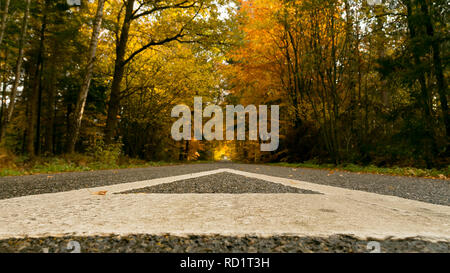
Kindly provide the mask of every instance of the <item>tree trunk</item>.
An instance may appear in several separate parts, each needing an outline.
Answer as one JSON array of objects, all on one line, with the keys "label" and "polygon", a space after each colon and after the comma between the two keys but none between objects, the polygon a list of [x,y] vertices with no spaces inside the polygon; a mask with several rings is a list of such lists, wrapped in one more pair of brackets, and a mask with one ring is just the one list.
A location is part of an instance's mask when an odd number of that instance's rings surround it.
[{"label": "tree trunk", "polygon": [[1,97],[0,114],[0,144],[2,139],[4,126],[2,121],[5,119],[6,107],[6,91],[8,84],[9,77],[8,76],[7,62],[9,54],[8,48],[6,46],[5,50],[4,54],[5,54],[3,71],[2,76],[2,93]]},{"label": "tree trunk", "polygon": [[27,154],[31,157],[35,157],[35,148],[34,144],[36,120],[37,114],[37,110],[38,92],[40,64],[36,62],[36,66],[29,92],[28,101],[28,106],[29,110],[27,119],[26,142],[26,150]]},{"label": "tree trunk", "polygon": [[75,150],[75,145],[78,138],[82,120],[86,101],[92,76],[95,61],[98,42],[103,16],[103,12],[105,0],[98,0],[98,5],[96,14],[93,25],[93,30],[89,50],[89,57],[87,66],[82,85],[81,86],[76,105],[74,111],[70,120],[69,133],[69,138],[67,146],[67,152],[72,154]]},{"label": "tree trunk", "polygon": [[442,115],[445,126],[447,139],[450,137],[450,120],[448,103],[447,98],[448,95],[447,90],[447,84],[443,73],[442,62],[440,54],[440,45],[439,41],[435,38],[435,32],[431,16],[429,12],[427,2],[422,0],[421,3],[421,10],[424,16],[427,35],[429,36],[431,43],[431,48],[433,52],[433,62],[434,72],[437,82],[438,92],[441,105]]},{"label": "tree trunk", "polygon": [[[30,109],[27,126],[27,130],[26,147],[27,152],[30,157],[36,156],[35,137],[39,140],[40,135],[36,133],[36,129],[38,121],[39,111],[40,91],[40,85],[43,67],[44,43],[46,27],[46,7],[44,7],[44,14],[40,34],[40,41],[37,59],[36,65],[36,69],[30,91],[29,105]],[[36,145],[39,145],[39,141],[37,141]]]},{"label": "tree trunk", "polygon": [[1,21],[0,32],[0,45],[2,44],[5,30],[6,28],[8,15],[10,0],[6,0]]},{"label": "tree trunk", "polygon": [[56,45],[54,44],[52,47],[52,53],[51,58],[49,61],[49,68],[48,79],[45,81],[46,83],[44,91],[45,91],[45,99],[46,99],[44,104],[45,108],[45,130],[44,153],[47,154],[53,154],[53,144],[55,107],[55,98],[57,86],[58,73],[57,66],[58,59],[57,57],[59,53]]},{"label": "tree trunk", "polygon": [[[437,150],[436,145],[435,138],[434,129],[432,125],[433,121],[432,109],[431,104],[431,99],[429,90],[424,73],[419,73],[418,78],[419,83],[421,92],[421,100],[420,102],[423,110],[426,136],[424,139],[424,159],[428,168],[431,168],[433,166],[434,156]],[[415,40],[417,36],[416,25],[412,22],[413,12],[413,8],[411,0],[405,1],[407,9],[407,18],[408,28],[410,32],[410,36],[411,40]],[[413,53],[414,63],[416,65],[420,64],[420,56],[414,49]]]},{"label": "tree trunk", "polygon": [[17,95],[17,90],[20,83],[20,79],[24,53],[24,48],[28,23],[28,21],[30,10],[30,6],[31,0],[27,0],[26,4],[26,8],[23,19],[21,28],[21,32],[19,42],[19,53],[17,58],[15,70],[14,81],[11,91],[10,96],[10,102],[8,107],[6,116],[3,121],[1,132],[0,136],[0,140],[2,139],[6,131],[8,125],[12,117],[14,110],[16,97]]},{"label": "tree trunk", "polygon": [[121,84],[123,79],[125,66],[124,61],[128,41],[130,26],[132,19],[133,13],[133,9],[135,0],[129,0],[127,3],[125,16],[124,19],[119,40],[116,46],[116,56],[114,73],[112,85],[111,89],[110,100],[108,104],[108,112],[105,131],[105,143],[108,144],[112,143],[117,125],[117,116],[119,112],[120,106],[120,98]]}]

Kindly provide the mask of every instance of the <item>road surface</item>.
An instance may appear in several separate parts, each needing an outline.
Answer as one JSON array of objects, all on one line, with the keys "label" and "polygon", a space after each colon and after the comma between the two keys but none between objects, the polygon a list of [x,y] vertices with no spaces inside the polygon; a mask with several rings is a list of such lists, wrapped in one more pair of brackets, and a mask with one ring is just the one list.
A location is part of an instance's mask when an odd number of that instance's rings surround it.
[{"label": "road surface", "polygon": [[295,168],[227,163],[194,164],[134,169],[0,178],[0,252],[38,252],[45,251],[64,252],[68,241],[78,241],[83,252],[186,252],[367,252],[369,243],[375,241],[381,245],[381,251],[394,252],[447,252],[450,244],[450,181],[340,172]]}]

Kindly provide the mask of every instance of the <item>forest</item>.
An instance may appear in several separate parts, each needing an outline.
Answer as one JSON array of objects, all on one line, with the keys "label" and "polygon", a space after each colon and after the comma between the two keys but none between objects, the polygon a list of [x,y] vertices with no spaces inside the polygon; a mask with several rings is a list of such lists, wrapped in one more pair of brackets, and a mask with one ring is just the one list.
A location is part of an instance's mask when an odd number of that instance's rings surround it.
[{"label": "forest", "polygon": [[[266,163],[282,162],[389,167],[397,166],[430,169],[450,169],[450,123],[448,99],[450,24],[448,19],[450,8],[447,0],[104,0],[0,0],[0,171],[48,159],[60,160],[82,166],[90,162],[119,164],[123,162],[175,162],[231,159],[236,161]],[[194,97],[202,97],[204,104],[225,105],[279,105],[279,146],[276,151],[260,152],[261,141],[249,140],[215,141],[195,140],[175,141],[171,136],[171,127],[176,119],[170,116],[172,108],[183,103],[193,109]]]}]

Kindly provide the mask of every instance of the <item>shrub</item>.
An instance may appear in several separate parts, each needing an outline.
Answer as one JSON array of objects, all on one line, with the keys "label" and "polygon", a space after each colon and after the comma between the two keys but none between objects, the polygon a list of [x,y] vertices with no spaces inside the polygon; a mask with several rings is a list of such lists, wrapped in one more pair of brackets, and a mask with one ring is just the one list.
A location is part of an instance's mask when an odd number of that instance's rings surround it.
[{"label": "shrub", "polygon": [[110,144],[108,145],[103,142],[104,141],[99,139],[95,141],[95,144],[87,149],[87,153],[93,157],[95,161],[102,165],[110,165],[116,166],[119,164],[119,160],[122,153],[122,144],[119,143],[115,144]]}]

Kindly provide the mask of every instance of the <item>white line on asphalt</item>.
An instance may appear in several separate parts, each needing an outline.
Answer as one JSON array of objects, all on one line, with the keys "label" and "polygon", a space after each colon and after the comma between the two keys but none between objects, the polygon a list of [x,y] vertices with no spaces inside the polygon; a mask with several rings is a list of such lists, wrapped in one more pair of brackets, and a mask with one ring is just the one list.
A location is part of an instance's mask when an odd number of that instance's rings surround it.
[{"label": "white line on asphalt", "polygon": [[[268,236],[272,235],[329,236],[335,234],[347,234],[362,238],[370,237],[383,239],[391,236],[395,238],[420,237],[433,241],[438,240],[450,241],[450,207],[422,202],[396,197],[317,184],[303,181],[229,169],[218,169],[210,171],[72,191],[28,196],[0,200],[0,238],[74,235],[145,234],[166,234],[183,235],[194,234],[251,235]],[[217,174],[226,172],[322,193],[323,194],[126,194],[112,194],[125,191],[210,175]],[[96,191],[107,191],[105,196],[91,195]]]}]

